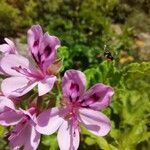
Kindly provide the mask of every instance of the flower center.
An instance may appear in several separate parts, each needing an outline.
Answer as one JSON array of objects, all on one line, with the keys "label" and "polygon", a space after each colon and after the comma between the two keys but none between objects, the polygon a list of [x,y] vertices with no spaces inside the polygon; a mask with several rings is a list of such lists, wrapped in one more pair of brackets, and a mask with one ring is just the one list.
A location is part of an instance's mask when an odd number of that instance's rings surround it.
[{"label": "flower center", "polygon": [[67,113],[66,114],[64,118],[69,121],[70,119],[70,121],[73,120],[77,120],[78,112],[79,107],[80,109],[80,103],[78,102],[70,102],[67,100],[63,100],[63,104],[62,104],[64,108],[65,108]]}]

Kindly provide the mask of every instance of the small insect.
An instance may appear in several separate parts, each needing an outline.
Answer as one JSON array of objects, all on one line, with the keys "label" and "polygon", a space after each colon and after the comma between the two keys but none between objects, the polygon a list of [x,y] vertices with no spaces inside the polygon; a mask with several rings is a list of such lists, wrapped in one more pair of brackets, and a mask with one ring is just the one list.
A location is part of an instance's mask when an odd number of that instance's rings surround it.
[{"label": "small insect", "polygon": [[113,57],[111,53],[112,52],[110,52],[106,49],[106,45],[104,45],[104,53],[103,54],[105,58],[109,61],[113,61],[114,58]]},{"label": "small insect", "polygon": [[97,58],[106,59],[108,60],[106,61],[110,61],[110,62],[114,60],[114,58],[111,53],[111,52],[108,51],[108,49],[106,49],[106,45],[105,46],[104,44],[103,55],[100,54],[96,56]]}]

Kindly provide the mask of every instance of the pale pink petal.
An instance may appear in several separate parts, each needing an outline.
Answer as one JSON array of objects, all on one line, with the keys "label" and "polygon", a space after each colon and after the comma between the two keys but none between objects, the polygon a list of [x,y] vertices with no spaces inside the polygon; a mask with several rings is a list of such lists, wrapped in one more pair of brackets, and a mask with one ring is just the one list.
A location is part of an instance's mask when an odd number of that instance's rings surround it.
[{"label": "pale pink petal", "polygon": [[38,45],[40,41],[36,41],[39,40],[41,40],[42,36],[43,38],[43,33],[42,29],[40,25],[33,25],[28,31],[27,35],[28,37],[28,45],[31,47],[38,46]]},{"label": "pale pink petal", "polygon": [[4,39],[12,49],[15,49],[15,45],[10,39],[6,38]]},{"label": "pale pink petal", "polygon": [[69,121],[64,121],[60,128],[59,127],[57,138],[60,150],[77,150],[79,146],[79,131],[76,127],[76,129],[71,126],[72,125],[67,122]]},{"label": "pale pink petal", "polygon": [[11,51],[11,47],[7,44],[1,44],[0,47],[0,51],[3,53],[9,53]]},{"label": "pale pink petal", "polygon": [[39,46],[41,45],[41,41],[43,37],[43,33],[42,29],[40,25],[33,25],[28,31],[27,35],[28,37],[28,43],[29,51],[31,54],[34,60],[38,63],[40,62],[39,57],[40,51]]},{"label": "pale pink petal", "polygon": [[83,96],[81,100],[80,100],[82,104],[82,106],[91,108],[92,109],[99,110],[108,106],[110,103],[112,99],[112,97],[114,93],[113,89],[109,86],[102,84],[97,84],[95,85],[88,90]]},{"label": "pale pink petal", "polygon": [[71,70],[66,71],[63,78],[62,86],[63,92],[63,96],[67,99],[71,101],[75,101],[79,99],[80,96],[84,93],[86,81],[85,75],[80,71],[71,69]]},{"label": "pale pink petal", "polygon": [[16,46],[15,45],[10,39],[7,38],[3,39],[6,41],[11,48],[11,52],[10,50],[9,54],[17,54]]},{"label": "pale pink petal", "polygon": [[60,115],[60,111],[59,109],[55,107],[56,108],[49,109],[41,113],[37,118],[37,122],[36,129],[39,133],[47,135],[50,135],[57,131],[58,127],[59,128],[63,121],[63,119]]},{"label": "pale pink petal", "polygon": [[2,69],[0,65],[0,67],[0,75],[6,75],[6,74]]},{"label": "pale pink petal", "polygon": [[109,119],[110,118],[108,118],[103,114],[101,112],[92,110],[93,109],[80,108],[79,111],[79,121],[92,133],[98,136],[103,136],[107,135],[111,128],[111,123]]},{"label": "pale pink petal", "polygon": [[40,53],[40,60],[42,67],[42,68],[45,72],[49,66],[53,63],[54,63],[54,62],[56,58],[57,49],[60,45],[60,42],[58,38],[54,36],[52,36],[47,33],[45,33],[43,37],[40,49],[41,50]]},{"label": "pale pink petal", "polygon": [[9,138],[8,137],[10,147],[13,149],[16,149],[14,150],[18,149],[26,144],[26,140],[27,142],[29,138],[30,138],[31,132],[31,126],[28,124],[24,124],[26,125],[19,123],[12,132]]},{"label": "pale pink petal", "polygon": [[23,69],[24,68],[28,69],[29,67],[29,63],[28,59],[20,55],[19,55],[12,54],[8,55],[2,58],[1,62],[1,66],[2,70],[8,74],[14,76],[24,76],[24,75],[18,72],[13,68],[15,67],[19,67],[20,65]]},{"label": "pale pink petal", "polygon": [[5,111],[2,113],[0,113],[0,125],[6,126],[15,125],[19,123],[21,121],[23,114],[18,111],[13,110],[9,108],[5,108]]},{"label": "pale pink petal", "polygon": [[34,126],[31,126],[30,130],[30,134],[24,146],[24,150],[36,150],[40,142],[40,133],[39,133],[36,131]]},{"label": "pale pink petal", "polygon": [[16,48],[14,43],[10,40],[7,38],[3,39],[8,43],[6,44],[4,44],[0,45],[0,51],[6,54],[17,54]]},{"label": "pale pink petal", "polygon": [[48,76],[46,77],[42,80],[38,82],[38,90],[39,96],[41,96],[47,93],[52,90],[53,87],[56,80],[56,76]]},{"label": "pale pink petal", "polygon": [[10,146],[13,149],[18,149],[23,146],[24,148],[24,150],[36,150],[39,144],[40,140],[40,134],[35,130],[34,126],[32,126],[29,124],[22,125],[21,123],[17,125],[15,129],[12,133],[10,137],[9,136]]},{"label": "pale pink petal", "polygon": [[3,96],[0,96],[0,124],[4,126],[8,126],[18,124],[16,123],[20,122],[21,119],[23,114],[16,110],[15,107],[14,103],[9,99]]},{"label": "pale pink petal", "polygon": [[33,107],[28,108],[30,109],[24,110],[21,108],[19,108],[19,111],[23,113],[21,114],[24,114],[24,116],[28,116],[29,119],[30,117],[30,123],[34,125],[35,125],[37,121],[36,114],[36,109],[37,108]]},{"label": "pale pink petal", "polygon": [[37,85],[37,82],[34,82],[33,80],[33,82],[27,78],[22,76],[23,77],[13,77],[7,78],[3,80],[1,85],[1,89],[4,94],[4,95],[9,96],[14,96],[18,97],[23,95],[27,93],[28,92],[33,89],[33,87]]},{"label": "pale pink petal", "polygon": [[[18,109],[26,116],[29,116],[29,118],[32,118],[32,113],[31,115],[28,108],[28,110],[24,110],[21,108]],[[30,109],[31,109],[31,108],[30,107]]]},{"label": "pale pink petal", "polygon": [[10,142],[10,144],[11,148],[15,149],[19,148],[23,146],[24,148],[24,150],[36,150],[39,144],[40,140],[40,135],[35,129],[35,123],[33,124],[31,120],[32,118],[33,117],[29,115],[31,115],[29,111],[32,111],[33,111],[33,108],[29,109],[31,110],[28,109],[27,111],[21,109],[21,111],[19,112],[21,112],[23,116],[22,115],[22,119],[19,124],[18,123],[16,127],[11,134],[8,139]]},{"label": "pale pink petal", "polygon": [[5,107],[12,108],[10,109],[15,110],[15,106],[13,102],[13,101],[8,98],[4,96],[0,96],[0,113],[4,112],[5,108]]}]

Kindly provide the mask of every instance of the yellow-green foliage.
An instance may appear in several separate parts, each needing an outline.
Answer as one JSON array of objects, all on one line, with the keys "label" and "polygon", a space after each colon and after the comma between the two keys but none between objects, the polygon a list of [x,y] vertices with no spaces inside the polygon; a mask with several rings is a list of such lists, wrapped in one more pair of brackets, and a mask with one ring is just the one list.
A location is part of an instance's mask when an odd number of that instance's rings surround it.
[{"label": "yellow-green foliage", "polygon": [[0,32],[2,37],[2,35],[5,36],[9,36],[6,34],[10,33],[8,34],[13,36],[17,35],[15,33],[15,31],[18,27],[20,23],[20,21],[19,10],[16,8],[15,8],[12,6],[6,3],[5,0],[0,0]]}]

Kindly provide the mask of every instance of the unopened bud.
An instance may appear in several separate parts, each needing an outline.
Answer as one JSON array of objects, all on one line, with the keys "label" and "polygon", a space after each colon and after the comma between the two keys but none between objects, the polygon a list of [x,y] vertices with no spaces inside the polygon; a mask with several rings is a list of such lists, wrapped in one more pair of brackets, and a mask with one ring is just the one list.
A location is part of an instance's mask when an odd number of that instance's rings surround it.
[{"label": "unopened bud", "polygon": [[48,67],[48,73],[53,75],[57,75],[59,72],[62,66],[62,62],[63,64],[62,59],[57,59],[55,62]]}]

